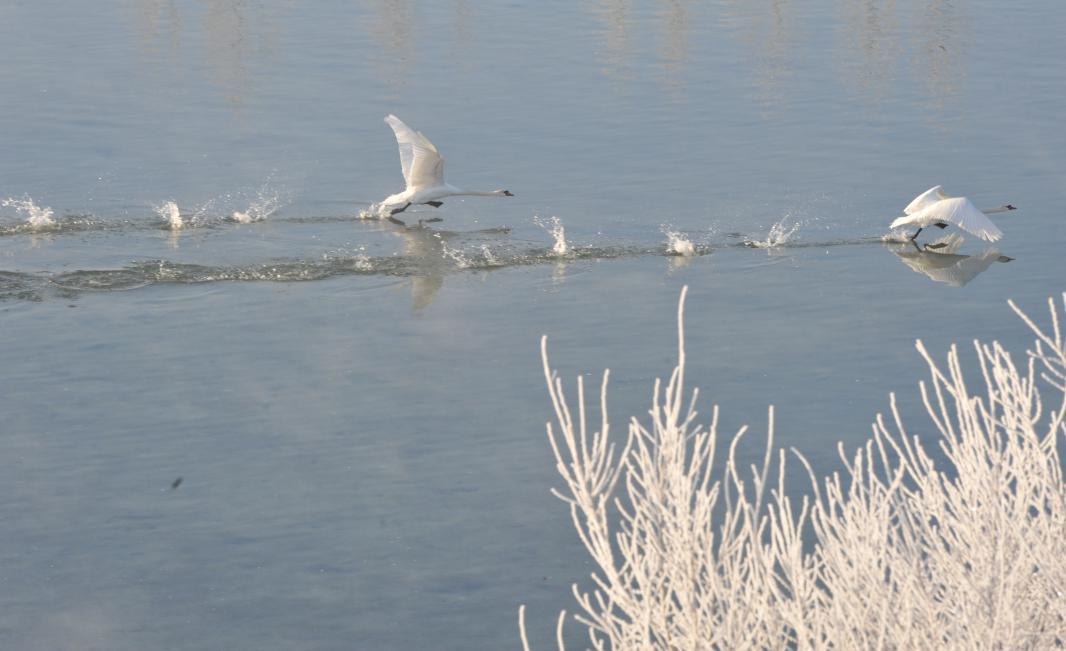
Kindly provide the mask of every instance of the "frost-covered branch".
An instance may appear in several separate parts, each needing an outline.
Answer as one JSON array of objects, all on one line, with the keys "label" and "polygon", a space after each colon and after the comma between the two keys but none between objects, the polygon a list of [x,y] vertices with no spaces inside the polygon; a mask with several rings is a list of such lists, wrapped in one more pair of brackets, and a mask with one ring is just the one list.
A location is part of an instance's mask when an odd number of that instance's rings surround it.
[{"label": "frost-covered branch", "polygon": [[[737,464],[737,448],[745,429],[733,434],[724,463],[716,467],[718,409],[713,407],[708,427],[697,424],[696,391],[685,404],[684,289],[678,307],[678,363],[665,386],[656,380],[648,425],[633,418],[624,441],[611,440],[606,402],[608,373],[601,383],[599,428],[589,432],[582,380],[578,378],[576,417],[548,360],[546,339],[541,342],[544,371],[557,420],[548,424],[548,436],[564,486],[553,492],[569,505],[576,532],[597,565],[590,592],[572,587],[581,611],[574,619],[588,628],[590,649],[907,649],[1046,648],[1066,645],[1066,489],[1058,450],[1066,416],[1066,348],[1053,300],[1049,332],[1010,304],[1038,338],[1020,367],[998,343],[974,345],[984,388],[974,393],[967,385],[955,346],[940,366],[920,342],[916,346],[930,367],[930,381],[920,383],[923,402],[938,434],[936,455],[927,450],[922,438],[908,433],[892,395],[890,422],[878,414],[871,439],[852,453],[839,446],[843,470],[818,480],[809,463],[796,451],[811,480],[811,495],[796,503],[785,493],[786,459],[783,450],[774,455],[772,407],[762,464],[744,472]],[[557,645],[561,650],[565,610],[558,620]],[[523,648],[529,651],[522,610],[520,616]]]}]

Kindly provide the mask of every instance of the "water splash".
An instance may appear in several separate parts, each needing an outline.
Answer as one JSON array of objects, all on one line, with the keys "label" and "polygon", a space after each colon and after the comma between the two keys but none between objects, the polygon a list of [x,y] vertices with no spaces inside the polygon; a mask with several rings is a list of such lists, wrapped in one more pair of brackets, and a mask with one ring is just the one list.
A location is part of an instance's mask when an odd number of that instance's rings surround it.
[{"label": "water splash", "polygon": [[546,231],[553,237],[554,243],[552,251],[555,256],[564,256],[572,251],[566,240],[564,227],[561,221],[557,216],[553,216],[547,219],[543,219],[536,215],[533,219],[534,223],[542,228]]},{"label": "water splash", "polygon": [[696,254],[696,249],[694,244],[684,235],[680,232],[674,229],[671,225],[663,224],[660,229],[667,239],[667,250],[669,254],[680,256],[689,257]]},{"label": "water splash", "polygon": [[448,258],[454,261],[458,269],[467,269],[473,267],[473,262],[469,259],[465,257],[460,249],[450,247],[442,241],[441,243],[441,253],[443,257]]},{"label": "water splash", "polygon": [[360,246],[353,249],[344,248],[333,250],[322,254],[322,260],[325,265],[335,265],[341,269],[348,267],[358,272],[363,272],[367,273],[376,271],[376,266],[373,260],[366,252],[366,246]]},{"label": "water splash", "polygon": [[168,201],[161,205],[154,206],[154,210],[163,222],[163,227],[176,231],[182,229],[185,225],[178,206],[175,201]]},{"label": "water splash", "polygon": [[24,195],[20,198],[6,198],[0,201],[0,207],[8,207],[13,208],[19,213],[25,214],[27,218],[25,223],[28,228],[32,230],[40,230],[55,226],[56,223],[53,217],[53,212],[51,208],[36,205],[32,198],[28,195]]},{"label": "water splash", "polygon": [[362,210],[358,213],[358,218],[365,220],[378,220],[385,219],[388,215],[383,204],[377,203],[371,203],[366,209]]},{"label": "water splash", "polygon": [[359,271],[368,272],[373,270],[374,266],[369,256],[364,253],[360,253],[352,258],[352,264],[353,268]]},{"label": "water splash", "polygon": [[230,215],[230,219],[239,223],[246,224],[265,220],[277,211],[282,203],[282,193],[270,183],[266,183],[259,188],[255,197],[244,211],[233,211]]},{"label": "water splash", "polygon": [[793,236],[799,229],[803,225],[803,221],[793,220],[790,215],[786,215],[772,226],[765,240],[747,240],[743,243],[749,247],[758,248],[767,248],[769,249],[781,247],[791,242]]},{"label": "water splash", "polygon": [[191,216],[186,216],[184,221],[186,227],[198,227],[204,225],[208,225],[218,220],[217,216],[219,212],[218,204],[227,198],[224,196],[209,199],[200,205],[193,211]]},{"label": "water splash", "polygon": [[482,243],[481,248],[483,258],[486,264],[490,266],[500,266],[501,263],[499,261],[488,246],[488,245]]}]

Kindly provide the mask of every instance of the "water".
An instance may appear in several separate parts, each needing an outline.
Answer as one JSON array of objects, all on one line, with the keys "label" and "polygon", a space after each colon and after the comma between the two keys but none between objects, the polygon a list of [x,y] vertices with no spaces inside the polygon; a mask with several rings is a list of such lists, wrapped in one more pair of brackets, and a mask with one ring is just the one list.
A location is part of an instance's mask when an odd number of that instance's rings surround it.
[{"label": "water", "polygon": [[[331,3],[129,0],[100,7],[9,3],[1,9],[0,70],[0,320],[4,335],[0,488],[0,646],[7,648],[504,648],[517,646],[517,606],[523,602],[537,648],[547,647],[558,608],[574,609],[568,586],[591,572],[563,505],[547,493],[557,483],[542,423],[551,415],[536,355],[542,333],[564,378],[612,366],[611,405],[616,430],[650,405],[651,382],[671,369],[676,296],[688,284],[689,381],[700,387],[704,414],[718,401],[726,431],[747,422],[761,432],[768,403],[777,405],[778,443],[805,451],[820,472],[836,468],[835,444],[859,445],[894,390],[917,433],[929,433],[914,387],[923,370],[912,343],[920,336],[933,351],[980,336],[1021,351],[1030,339],[1004,302],[1010,296],[1033,313],[1062,288],[1066,138],[1062,131],[1066,8],[1049,1],[1006,10],[993,2],[587,2],[487,7],[472,3]],[[455,199],[405,212],[405,226],[357,217],[371,204],[403,188],[395,142],[382,118],[392,112],[429,136],[447,160],[446,179],[465,188],[509,188],[516,197]],[[995,245],[969,237],[934,254],[915,249],[887,227],[913,197],[936,183],[983,206],[1012,202],[1020,210],[993,217],[1006,236]]]},{"label": "water", "polygon": [[185,226],[185,221],[181,214],[179,207],[174,201],[167,201],[166,203],[155,207],[155,213],[159,216],[161,227],[165,229],[176,231],[181,229]]},{"label": "water", "polygon": [[15,214],[25,215],[25,221],[16,225],[10,232],[31,232],[45,230],[54,227],[56,223],[53,217],[54,213],[51,208],[38,206],[31,197],[25,195],[20,198],[11,197],[0,200],[0,208],[12,209]]}]

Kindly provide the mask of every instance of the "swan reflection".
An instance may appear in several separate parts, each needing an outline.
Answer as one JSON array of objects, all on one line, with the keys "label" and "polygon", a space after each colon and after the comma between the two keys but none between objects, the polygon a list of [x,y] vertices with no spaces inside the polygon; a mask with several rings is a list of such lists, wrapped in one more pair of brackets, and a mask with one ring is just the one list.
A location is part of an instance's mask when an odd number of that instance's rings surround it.
[{"label": "swan reflection", "polygon": [[923,274],[935,282],[945,283],[954,287],[962,287],[989,268],[995,262],[1005,263],[1014,259],[1000,254],[997,247],[989,247],[979,253],[972,255],[965,255],[956,253],[964,239],[956,233],[932,243],[944,245],[934,250],[922,249],[913,243],[895,243],[888,246],[889,250],[902,260],[904,264],[914,271]]},{"label": "swan reflection", "polygon": [[449,242],[456,240],[467,243],[484,238],[493,239],[510,234],[510,228],[492,228],[460,232],[430,228],[427,224],[442,221],[438,218],[428,219],[409,224],[394,217],[386,220],[392,233],[403,240],[402,256],[405,262],[403,269],[411,281],[412,307],[416,312],[429,305],[443,285],[446,274],[459,270],[474,268],[489,268],[506,265],[506,261],[496,260],[495,253],[484,244],[480,246],[480,255],[469,256],[469,249],[465,250],[461,245],[449,246]]},{"label": "swan reflection", "polygon": [[446,253],[445,241],[454,237],[457,233],[436,230],[427,226],[421,221],[413,225],[407,225],[396,218],[392,232],[403,240],[403,254],[411,263],[410,272],[412,305],[412,309],[417,311],[429,306],[444,283],[444,278],[452,264]]}]

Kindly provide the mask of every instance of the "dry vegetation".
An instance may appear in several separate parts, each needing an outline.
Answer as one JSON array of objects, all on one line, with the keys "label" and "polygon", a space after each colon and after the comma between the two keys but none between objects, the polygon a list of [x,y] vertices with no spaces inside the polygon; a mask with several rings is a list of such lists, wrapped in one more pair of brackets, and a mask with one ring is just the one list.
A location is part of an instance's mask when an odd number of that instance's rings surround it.
[{"label": "dry vegetation", "polygon": [[[557,421],[547,429],[564,487],[555,494],[569,505],[577,533],[598,567],[590,594],[573,587],[581,611],[574,619],[587,628],[592,649],[1047,649],[1066,645],[1066,495],[1058,446],[1066,428],[1066,349],[1053,300],[1049,333],[1010,304],[1038,338],[1020,364],[997,343],[975,345],[982,387],[969,390],[954,346],[941,367],[918,342],[932,376],[920,386],[925,405],[940,435],[935,442],[907,434],[893,397],[889,422],[878,415],[871,440],[854,452],[839,448],[843,471],[818,479],[799,452],[792,450],[811,482],[810,495],[797,498],[785,494],[786,452],[773,449],[773,408],[763,464],[746,470],[737,466],[736,448],[745,430],[736,433],[722,455],[715,407],[707,427],[696,423],[696,391],[685,403],[684,290],[678,308],[679,361],[666,385],[656,381],[649,425],[632,418],[625,438],[610,435],[606,404],[608,373],[602,379],[599,426],[589,425],[582,382],[578,379],[575,413],[564,396],[562,382],[549,366],[545,340],[542,344],[545,374]],[[565,610],[559,617],[556,645],[562,650]],[[530,648],[520,610],[521,642]]]}]

